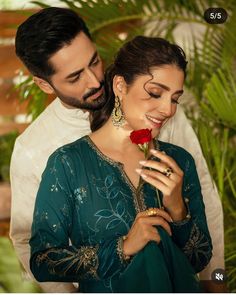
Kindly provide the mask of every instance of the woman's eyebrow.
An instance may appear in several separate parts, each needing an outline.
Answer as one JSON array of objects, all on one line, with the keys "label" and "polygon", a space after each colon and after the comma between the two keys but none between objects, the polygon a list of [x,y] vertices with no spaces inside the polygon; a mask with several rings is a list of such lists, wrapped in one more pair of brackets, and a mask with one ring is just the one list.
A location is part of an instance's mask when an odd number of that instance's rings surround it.
[{"label": "woman's eyebrow", "polygon": [[[153,84],[158,86],[168,91],[170,91],[170,88],[167,86],[161,83],[155,82],[150,82],[150,84]],[[177,94],[177,93],[180,94],[178,93],[182,94],[184,91],[181,89],[182,90],[178,90],[174,93]]]}]

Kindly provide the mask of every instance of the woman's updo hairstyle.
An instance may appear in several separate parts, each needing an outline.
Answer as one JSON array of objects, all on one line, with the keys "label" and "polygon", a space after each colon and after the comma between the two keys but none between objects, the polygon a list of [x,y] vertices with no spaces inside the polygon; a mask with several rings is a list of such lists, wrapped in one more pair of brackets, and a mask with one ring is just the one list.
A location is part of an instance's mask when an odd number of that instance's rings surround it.
[{"label": "woman's updo hairstyle", "polygon": [[186,67],[187,63],[185,54],[181,47],[171,43],[164,39],[151,37],[138,36],[133,39],[122,46],[115,57],[114,63],[109,66],[105,73],[105,90],[106,102],[102,109],[98,110],[93,113],[91,125],[91,130],[94,131],[100,128],[109,118],[114,107],[114,101],[115,95],[113,91],[113,79],[116,74],[123,77],[128,86],[131,85],[138,76],[150,74],[151,68],[156,67],[160,67],[166,65],[175,65],[183,71],[186,77]]}]

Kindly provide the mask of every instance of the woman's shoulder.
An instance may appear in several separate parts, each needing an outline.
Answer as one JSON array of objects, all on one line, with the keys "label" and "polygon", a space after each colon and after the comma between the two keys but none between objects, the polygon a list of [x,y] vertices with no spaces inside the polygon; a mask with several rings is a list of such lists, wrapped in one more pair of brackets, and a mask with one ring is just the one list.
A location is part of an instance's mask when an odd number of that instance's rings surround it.
[{"label": "woman's shoulder", "polygon": [[174,144],[158,140],[157,142],[157,146],[158,144],[160,150],[165,152],[166,154],[174,159],[178,162],[184,162],[189,161],[194,162],[194,160],[191,154],[183,148]]},{"label": "woman's shoulder", "polygon": [[58,148],[50,155],[49,160],[51,160],[57,158],[67,158],[73,160],[75,157],[78,158],[82,155],[80,154],[83,153],[88,152],[87,138],[88,136],[86,135],[70,143],[64,145]]}]

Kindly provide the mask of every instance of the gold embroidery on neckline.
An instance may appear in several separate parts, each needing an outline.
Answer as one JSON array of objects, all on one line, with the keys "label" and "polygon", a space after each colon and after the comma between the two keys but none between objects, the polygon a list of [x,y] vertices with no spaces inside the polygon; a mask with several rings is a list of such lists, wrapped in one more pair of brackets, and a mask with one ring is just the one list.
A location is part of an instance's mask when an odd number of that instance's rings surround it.
[{"label": "gold embroidery on neckline", "polygon": [[[124,167],[123,163],[119,162],[116,161],[110,158],[101,152],[100,150],[88,135],[84,137],[84,139],[89,145],[97,154],[100,157],[105,161],[112,165],[113,166],[118,168],[120,172],[123,179],[130,189],[132,193],[133,196],[134,206],[137,214],[138,213],[142,211],[145,211],[147,207],[145,203],[143,189],[143,184],[145,183],[141,177],[140,177],[138,186],[139,190],[139,192],[137,192],[137,190],[130,180],[123,168]],[[159,144],[157,139],[153,139],[153,141],[155,149],[159,150]],[[141,188],[140,189],[139,186],[140,186],[140,182],[144,182],[141,184]]]}]

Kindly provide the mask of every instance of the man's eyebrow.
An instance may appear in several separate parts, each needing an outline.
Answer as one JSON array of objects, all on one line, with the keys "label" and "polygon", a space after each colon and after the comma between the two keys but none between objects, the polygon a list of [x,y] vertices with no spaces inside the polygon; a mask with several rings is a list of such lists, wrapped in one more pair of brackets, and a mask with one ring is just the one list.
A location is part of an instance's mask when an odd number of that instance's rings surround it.
[{"label": "man's eyebrow", "polygon": [[[168,91],[170,91],[170,88],[167,86],[161,83],[155,82],[150,82],[150,84],[154,84]],[[178,94],[180,93],[181,94],[185,91],[181,90],[177,90],[175,93],[175,94],[179,93]]]},{"label": "man's eyebrow", "polygon": [[[80,73],[84,71],[84,68],[81,69],[71,73],[67,76],[66,75],[66,79],[69,79],[79,75]],[[97,57],[98,55],[97,51],[93,54],[92,58],[91,58],[89,63],[88,66],[91,66],[94,61]]]}]

